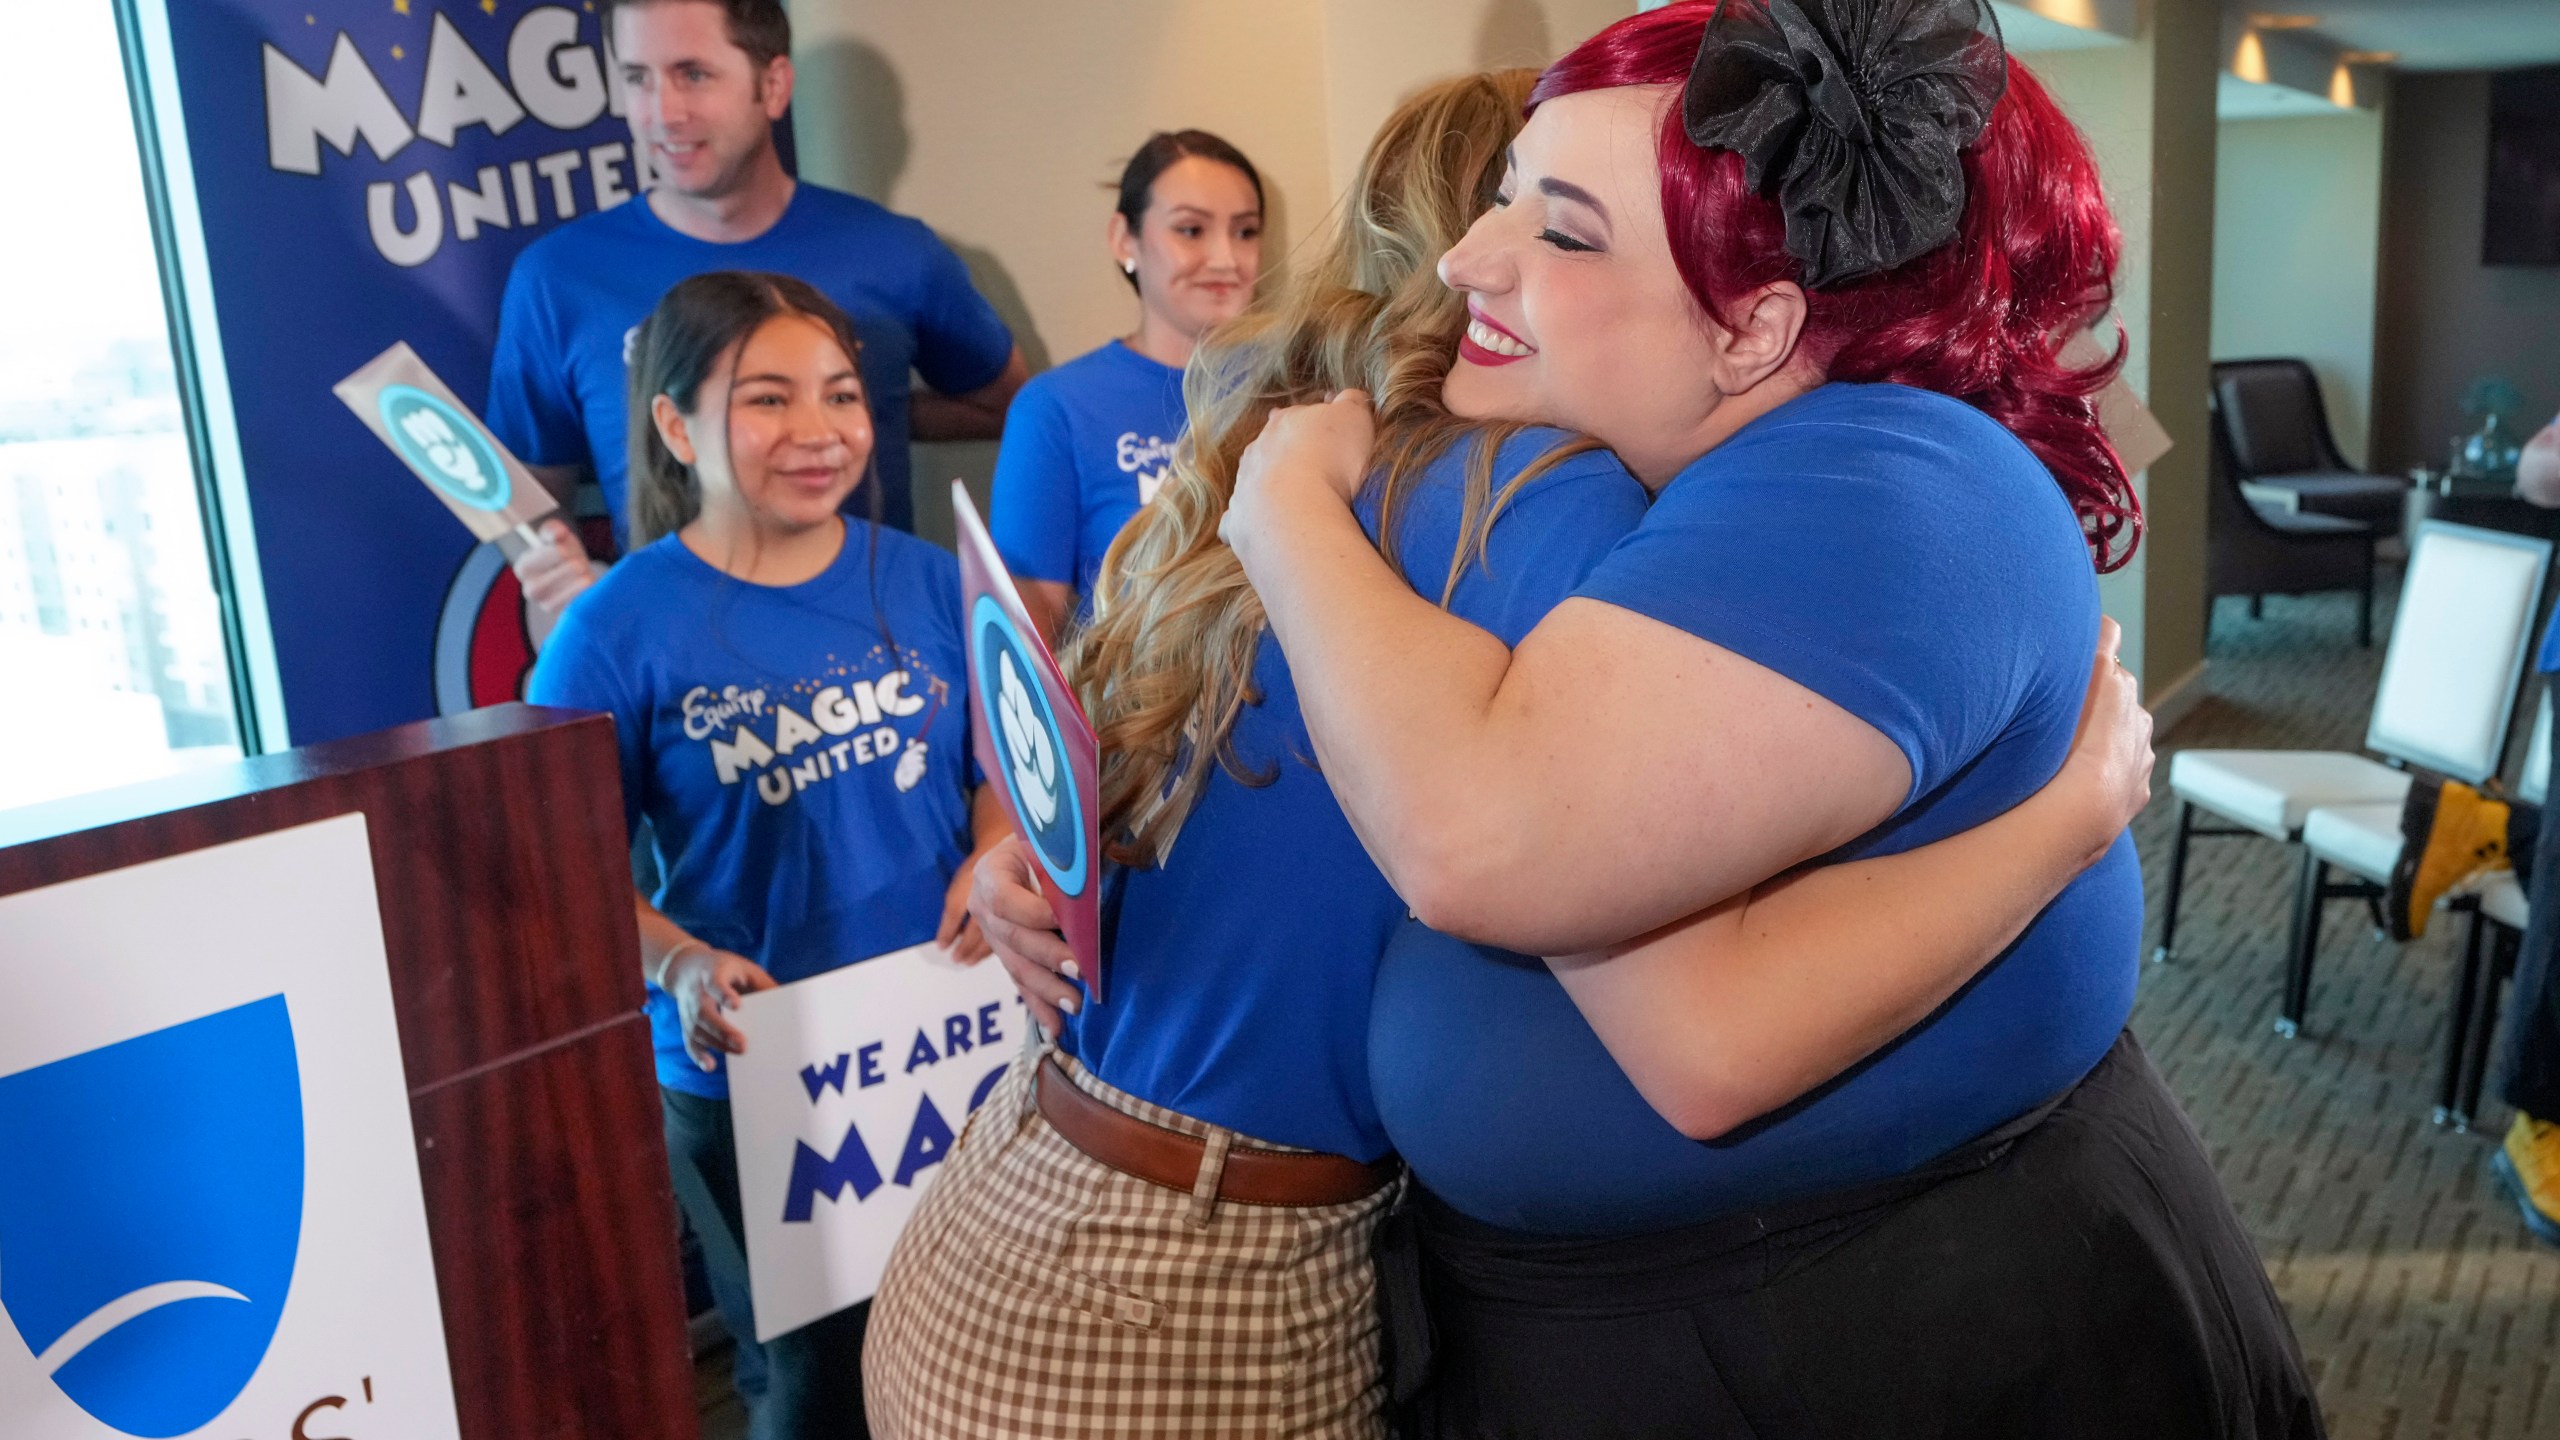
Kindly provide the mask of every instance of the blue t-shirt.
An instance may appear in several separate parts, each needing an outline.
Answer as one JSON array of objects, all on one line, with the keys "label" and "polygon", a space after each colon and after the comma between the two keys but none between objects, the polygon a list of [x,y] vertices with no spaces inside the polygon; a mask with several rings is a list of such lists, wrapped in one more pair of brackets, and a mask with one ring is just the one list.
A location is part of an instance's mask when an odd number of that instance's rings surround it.
[{"label": "blue t-shirt", "polygon": [[[819,577],[787,588],[748,584],[713,568],[670,535],[625,558],[564,614],[541,653],[526,690],[531,703],[604,711],[616,720],[626,821],[650,820],[663,879],[653,903],[696,939],[754,960],[784,983],[930,940],[938,928],[946,886],[970,850],[968,714],[957,564],[946,551],[902,533],[848,520],[843,550]],[[706,1075],[685,1054],[672,1000],[652,985],[646,998],[662,1085],[714,1099],[726,1095],[725,1069]]]},{"label": "blue t-shirt", "polygon": [[[1763,417],[1682,473],[1578,593],[1673,625],[1807,686],[1891,738],[1910,761],[1912,791],[1896,815],[1831,858],[1845,860],[1905,851],[1993,819],[2043,786],[2069,752],[2101,619],[2090,555],[2071,507],[2034,454],[1984,414],[1947,397],[1903,387],[1830,385]],[[1565,1234],[1639,1233],[1902,1173],[2030,1109],[2084,1076],[2120,1034],[2134,995],[2144,895],[2129,838],[2071,885],[1985,974],[1936,1014],[1845,1076],[1773,1116],[1712,1143],[1687,1140],[1646,1104],[1543,963],[1405,926],[1382,963],[1369,1048],[1378,1103],[1395,1145],[1422,1180],[1460,1210],[1496,1225]]]},{"label": "blue t-shirt", "polygon": [[[859,364],[874,425],[883,520],[901,530],[910,528],[910,370],[944,394],[965,394],[993,382],[1012,353],[1011,333],[971,283],[962,263],[924,224],[858,197],[801,181],[781,218],[761,236],[735,243],[702,242],[667,227],[643,201],[579,219],[532,243],[516,259],[504,292],[485,419],[494,433],[522,459],[536,465],[591,464],[620,536],[627,535],[627,364],[635,331],[674,283],[720,269],[776,272],[803,279],[846,310],[864,347]],[[847,510],[867,514],[870,499],[858,489]]]},{"label": "blue t-shirt", "polygon": [[1028,381],[1012,402],[994,475],[990,530],[1003,559],[1016,576],[1071,584],[1089,598],[1104,552],[1126,523],[1149,501],[1168,470],[1172,449],[1186,422],[1181,369],[1148,358],[1116,340]]},{"label": "blue t-shirt", "polygon": [[[1066,1046],[1107,1081],[1157,1104],[1269,1141],[1373,1160],[1391,1148],[1369,1091],[1369,1005],[1378,956],[1407,910],[1369,858],[1316,767],[1288,665],[1266,632],[1257,651],[1252,681],[1259,701],[1240,710],[1233,732],[1234,755],[1258,784],[1215,770],[1160,868],[1114,872],[1106,892],[1107,999],[1068,1023]],[[1451,601],[1451,612],[1514,644],[1642,517],[1645,493],[1612,456],[1596,450],[1569,458],[1523,488],[1491,528],[1485,561],[1466,570]],[[1420,593],[1438,599],[1456,549],[1470,439],[1428,466],[1396,518],[1399,562]],[[1550,429],[1518,434],[1497,455],[1497,477],[1510,477],[1568,437]],[[1363,522],[1376,534],[1375,505],[1363,504]]]}]

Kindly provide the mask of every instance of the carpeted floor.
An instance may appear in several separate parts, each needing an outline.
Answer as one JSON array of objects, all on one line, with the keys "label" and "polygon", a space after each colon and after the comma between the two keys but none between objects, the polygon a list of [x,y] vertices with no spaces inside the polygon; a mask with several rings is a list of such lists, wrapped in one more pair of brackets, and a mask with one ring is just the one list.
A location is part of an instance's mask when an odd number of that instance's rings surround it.
[{"label": "carpeted floor", "polygon": [[[2330,904],[2302,1037],[2288,1042],[2271,1032],[2299,852],[2249,837],[2194,842],[2176,959],[2147,969],[2134,1026],[2194,1119],[2292,1314],[2338,1440],[2560,1436],[2560,1254],[2530,1241],[2485,1166],[2510,1114],[2489,1097],[2473,1134],[2455,1134],[2429,1124],[2460,926],[2446,919],[2406,947],[2378,937],[2359,906]],[[2222,602],[2211,646],[2208,699],[2162,741],[2159,796],[2137,825],[2157,933],[2176,807],[2165,788],[2169,753],[2184,747],[2359,749],[2383,652],[2357,650],[2348,599],[2269,599],[2263,620],[2250,621],[2241,601]]]},{"label": "carpeted floor", "polygon": [[[2297,853],[2260,839],[2198,840],[2191,863],[2176,959],[2146,970],[2134,1027],[2192,1115],[2293,1316],[2337,1440],[2499,1440],[2560,1436],[2560,1252],[2534,1246],[2487,1175],[2486,1160],[2509,1115],[2492,1098],[2471,1135],[2428,1124],[2459,926],[2446,922],[2407,947],[2377,938],[2357,908],[2332,904],[2302,1037],[2288,1042],[2271,1032]],[[2351,600],[2273,598],[2254,622],[2236,600],[2222,604],[2211,648],[2208,698],[2161,743],[2160,797],[2138,823],[2157,932],[2175,804],[2166,796],[2167,755],[2181,747],[2358,749],[2384,651],[2356,649]],[[700,1385],[706,1440],[745,1434],[722,1354],[705,1360]]]}]

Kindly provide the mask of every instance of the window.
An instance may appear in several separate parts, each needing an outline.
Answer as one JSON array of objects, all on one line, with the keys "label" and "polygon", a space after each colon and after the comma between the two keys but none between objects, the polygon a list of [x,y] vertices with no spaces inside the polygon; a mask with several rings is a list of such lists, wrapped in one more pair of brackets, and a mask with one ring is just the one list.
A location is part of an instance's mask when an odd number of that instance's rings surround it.
[{"label": "window", "polygon": [[140,780],[241,754],[234,681],[181,402],[115,18],[107,4],[0,5],[0,52],[31,59],[0,93],[0,131],[20,138],[0,156],[0,192],[17,202],[0,233],[0,669],[7,699],[0,707],[0,809]]}]

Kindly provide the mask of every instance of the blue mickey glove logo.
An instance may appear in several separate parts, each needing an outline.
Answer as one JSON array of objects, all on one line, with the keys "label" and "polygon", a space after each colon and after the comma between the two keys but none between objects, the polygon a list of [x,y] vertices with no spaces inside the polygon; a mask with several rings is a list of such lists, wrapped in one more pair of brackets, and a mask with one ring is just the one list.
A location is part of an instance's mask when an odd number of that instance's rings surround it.
[{"label": "blue mickey glove logo", "polygon": [[395,448],[441,492],[466,506],[487,511],[503,510],[510,499],[511,487],[504,465],[474,424],[434,395],[409,385],[390,385],[383,389],[376,404]]},{"label": "blue mickey glove logo", "polygon": [[299,1067],[286,1000],[274,996],[0,1078],[0,1307],[54,1385],[89,1415],[127,1436],[164,1438],[186,1434],[213,1422],[254,1378],[281,1319],[298,1252],[306,1166]]}]

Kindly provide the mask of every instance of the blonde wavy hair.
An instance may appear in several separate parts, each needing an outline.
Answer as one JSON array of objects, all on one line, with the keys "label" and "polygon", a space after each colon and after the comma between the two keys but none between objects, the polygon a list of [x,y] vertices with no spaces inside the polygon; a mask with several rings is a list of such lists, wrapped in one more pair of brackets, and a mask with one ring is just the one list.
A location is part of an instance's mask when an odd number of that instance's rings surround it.
[{"label": "blonde wavy hair", "polygon": [[1471,433],[1460,538],[1439,598],[1444,606],[1470,561],[1481,562],[1491,521],[1517,490],[1564,458],[1595,447],[1587,440],[1561,444],[1493,493],[1494,457],[1520,424],[1478,425],[1447,413],[1440,392],[1466,319],[1464,297],[1439,283],[1434,267],[1493,200],[1537,72],[1513,68],[1430,85],[1400,105],[1372,142],[1330,232],[1294,258],[1280,284],[1199,344],[1184,379],[1189,423],[1161,490],[1107,550],[1092,599],[1092,616],[1070,642],[1063,662],[1101,742],[1101,827],[1107,853],[1125,865],[1159,863],[1217,764],[1248,785],[1270,782],[1242,767],[1229,744],[1235,716],[1254,696],[1249,677],[1266,616],[1237,559],[1217,535],[1243,453],[1274,408],[1321,401],[1340,388],[1362,388],[1375,399],[1380,425],[1370,492],[1379,508],[1381,550],[1392,563],[1397,519],[1424,467]]}]

